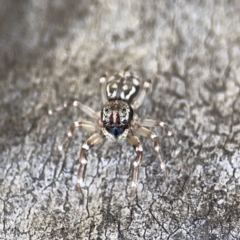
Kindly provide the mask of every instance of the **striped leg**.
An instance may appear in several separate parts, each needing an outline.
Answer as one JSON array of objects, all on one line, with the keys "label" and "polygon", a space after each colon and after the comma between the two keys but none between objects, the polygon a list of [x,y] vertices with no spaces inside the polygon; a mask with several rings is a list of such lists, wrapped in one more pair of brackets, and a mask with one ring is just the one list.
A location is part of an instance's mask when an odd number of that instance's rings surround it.
[{"label": "striped leg", "polygon": [[48,112],[48,115],[52,115],[53,113],[58,112],[62,110],[71,106],[77,107],[81,110],[86,114],[92,118],[99,119],[100,117],[98,113],[97,113],[91,108],[85,105],[78,101],[73,100],[75,101],[70,101],[66,102],[62,105],[57,107],[58,108],[52,109],[51,108]]},{"label": "striped leg", "polygon": [[131,146],[133,146],[134,149],[137,155],[136,159],[133,161],[132,168],[132,182],[131,186],[132,188],[131,192],[130,201],[131,201],[135,198],[137,190],[138,181],[139,175],[139,169],[142,161],[143,151],[142,146],[139,140],[136,136],[128,135],[127,138]]},{"label": "striped leg", "polygon": [[146,137],[151,138],[154,143],[154,149],[157,155],[158,159],[159,160],[161,169],[164,174],[167,180],[167,174],[165,164],[163,161],[161,154],[161,150],[160,143],[157,137],[153,132],[148,129],[144,127],[140,127],[136,132],[141,135]]},{"label": "striped leg", "polygon": [[72,124],[71,125],[68,130],[67,136],[61,144],[59,145],[58,150],[61,151],[67,146],[69,142],[72,138],[75,128],[80,127],[89,131],[96,131],[97,129],[96,125],[93,123],[89,121],[76,121]]},{"label": "striped leg", "polygon": [[82,146],[80,154],[80,159],[79,157],[80,164],[78,172],[77,185],[77,189],[80,195],[80,198],[83,198],[82,190],[82,186],[85,175],[87,163],[87,153],[90,148],[101,143],[104,139],[105,137],[104,135],[95,133],[89,138],[88,139]]},{"label": "striped leg", "polygon": [[137,109],[143,102],[145,97],[148,90],[151,85],[151,80],[149,79],[145,81],[144,80],[143,88],[142,90],[135,100],[132,105],[131,105],[133,109]]},{"label": "striped leg", "polygon": [[171,137],[172,133],[169,129],[168,125],[166,123],[157,121],[156,120],[148,119],[144,119],[142,123],[141,122],[141,126],[148,127],[152,127],[159,126],[165,129],[166,132],[169,137],[170,135]]},{"label": "striped leg", "polygon": [[[77,107],[85,113],[92,118],[96,119],[100,119],[100,113],[96,112],[91,108],[85,105],[78,101],[70,101],[66,102],[62,105],[59,106],[54,109],[52,109],[48,110],[48,113],[42,116],[37,122],[37,126],[41,125],[44,120],[49,116],[57,112],[62,111],[62,110],[71,106]],[[38,130],[39,132],[39,129]]]},{"label": "striped leg", "polygon": [[104,74],[99,80],[99,81],[101,85],[101,95],[103,104],[105,104],[107,102],[106,89],[106,74]]}]

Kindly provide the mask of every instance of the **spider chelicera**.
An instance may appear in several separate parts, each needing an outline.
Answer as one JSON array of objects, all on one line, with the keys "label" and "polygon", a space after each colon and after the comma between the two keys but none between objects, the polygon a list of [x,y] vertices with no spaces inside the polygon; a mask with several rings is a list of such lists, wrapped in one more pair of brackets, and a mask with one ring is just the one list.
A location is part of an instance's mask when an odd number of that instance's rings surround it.
[{"label": "spider chelicera", "polygon": [[113,141],[122,141],[126,139],[134,149],[137,155],[132,164],[132,175],[131,192],[130,201],[136,196],[139,173],[139,168],[142,161],[143,151],[141,143],[136,135],[141,135],[149,138],[153,141],[156,154],[160,163],[161,170],[166,174],[165,164],[164,163],[161,156],[161,149],[159,141],[156,135],[146,127],[152,127],[159,126],[165,129],[168,136],[172,135],[167,125],[163,122],[150,119],[140,120],[135,112],[142,103],[151,84],[151,80],[144,81],[142,88],[139,79],[129,68],[125,69],[116,73],[109,77],[106,74],[100,78],[101,94],[103,105],[101,112],[96,112],[91,108],[78,101],[70,101],[59,107],[53,110],[48,110],[48,116],[63,109],[70,106],[74,106],[79,108],[86,114],[92,118],[98,120],[94,123],[89,121],[76,121],[69,126],[67,136],[60,146],[58,147],[59,151],[63,150],[72,138],[75,128],[80,127],[86,130],[94,132],[84,143],[82,146],[79,159],[80,163],[77,180],[77,188],[82,198],[82,185],[85,175],[87,164],[87,153],[90,148],[103,142],[104,138]]}]

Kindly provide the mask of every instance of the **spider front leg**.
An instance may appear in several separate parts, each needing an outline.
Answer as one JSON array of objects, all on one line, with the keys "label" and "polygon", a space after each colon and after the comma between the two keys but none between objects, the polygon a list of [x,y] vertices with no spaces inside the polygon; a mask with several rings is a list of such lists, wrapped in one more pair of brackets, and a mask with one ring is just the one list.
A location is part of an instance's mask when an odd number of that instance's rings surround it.
[{"label": "spider front leg", "polygon": [[91,108],[85,105],[78,101],[74,100],[73,101],[69,101],[64,103],[64,104],[57,107],[58,108],[48,110],[48,115],[52,115],[53,113],[58,112],[62,110],[71,106],[77,107],[81,110],[86,114],[92,118],[97,119],[101,118],[100,117],[98,113],[96,112]]},{"label": "spider front leg", "polygon": [[72,138],[75,128],[80,127],[89,131],[96,131],[97,129],[96,125],[93,123],[89,121],[76,121],[72,124],[71,124],[68,130],[67,136],[61,144],[59,145],[58,150],[61,151],[67,146],[69,142]]},{"label": "spider front leg", "polygon": [[82,187],[82,185],[85,175],[87,163],[87,153],[90,148],[101,143],[105,138],[105,136],[104,135],[100,133],[100,134],[95,133],[89,138],[88,139],[82,146],[80,154],[80,159],[79,157],[80,164],[78,172],[77,183],[76,187],[80,195],[80,198],[83,198]]},{"label": "spider front leg", "polygon": [[137,129],[136,132],[137,133],[145,137],[147,137],[151,139],[154,143],[154,149],[157,155],[158,159],[159,160],[161,169],[164,174],[166,179],[167,179],[167,174],[166,167],[161,155],[161,150],[160,143],[155,133],[154,133],[148,129],[144,127],[141,127]]},{"label": "spider front leg", "polygon": [[132,188],[130,197],[130,201],[131,201],[135,198],[137,190],[138,181],[139,175],[139,169],[142,161],[143,151],[142,146],[139,140],[136,136],[129,135],[128,134],[127,139],[131,146],[133,146],[134,149],[137,155],[136,159],[133,161],[132,168],[132,182],[131,186]]}]

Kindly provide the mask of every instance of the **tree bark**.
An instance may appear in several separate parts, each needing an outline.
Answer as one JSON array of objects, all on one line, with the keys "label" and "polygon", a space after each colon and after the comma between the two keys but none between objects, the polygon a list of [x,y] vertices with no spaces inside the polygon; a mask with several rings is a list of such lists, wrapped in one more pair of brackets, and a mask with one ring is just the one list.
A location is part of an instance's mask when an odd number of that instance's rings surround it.
[{"label": "tree bark", "polygon": [[[239,203],[240,191],[240,131],[239,119],[240,107],[239,93],[240,77],[240,45],[239,1],[135,1],[64,1],[28,0],[18,1],[8,0],[0,5],[0,194],[0,239],[159,239],[240,239],[240,208]],[[75,188],[81,144],[92,134],[81,130],[76,132],[64,154],[57,154],[57,147],[66,135],[68,126],[74,121],[88,119],[85,114],[72,107],[42,119],[47,110],[63,104],[65,100],[76,99],[99,112],[102,106],[98,81],[103,73],[122,69],[130,64],[143,80],[151,78],[153,82],[152,92],[148,94],[137,114],[142,118],[151,118],[168,123],[174,137],[167,137],[162,129],[153,128],[160,140],[168,174],[167,178],[162,174],[151,140],[140,138],[143,145],[144,153],[136,199],[129,203],[131,172],[131,164],[135,157],[134,149],[125,142],[121,144],[106,143],[89,151],[84,191],[85,198],[81,202]]]}]

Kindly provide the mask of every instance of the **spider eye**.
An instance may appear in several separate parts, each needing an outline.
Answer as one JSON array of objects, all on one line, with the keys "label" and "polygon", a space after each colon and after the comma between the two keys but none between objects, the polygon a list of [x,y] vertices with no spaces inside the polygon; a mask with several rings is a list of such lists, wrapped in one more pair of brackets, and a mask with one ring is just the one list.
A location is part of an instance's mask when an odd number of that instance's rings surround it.
[{"label": "spider eye", "polygon": [[122,111],[122,113],[126,113],[126,108],[123,108]]},{"label": "spider eye", "polygon": [[107,109],[106,107],[105,112],[108,113],[109,111],[108,107]]}]

